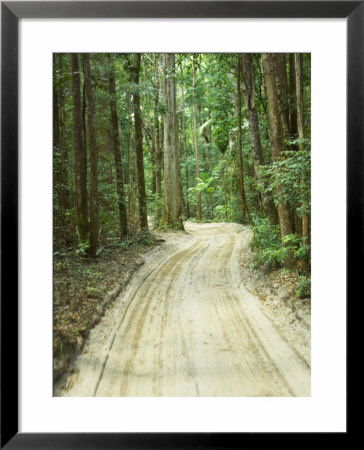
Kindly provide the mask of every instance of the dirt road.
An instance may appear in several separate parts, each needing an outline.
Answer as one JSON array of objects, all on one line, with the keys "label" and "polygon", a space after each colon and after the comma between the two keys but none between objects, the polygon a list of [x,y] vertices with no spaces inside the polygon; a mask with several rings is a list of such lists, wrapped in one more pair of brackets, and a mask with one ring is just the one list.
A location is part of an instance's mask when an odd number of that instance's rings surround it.
[{"label": "dirt road", "polygon": [[244,237],[237,231],[239,226],[235,224],[195,224],[188,222],[184,227],[190,235],[182,236],[162,249],[147,256],[147,261],[134,276],[131,282],[101,323],[94,329],[83,352],[76,361],[74,374],[54,388],[56,396],[310,396],[310,369],[278,332],[261,310],[258,299],[247,291],[241,280],[240,254]]}]

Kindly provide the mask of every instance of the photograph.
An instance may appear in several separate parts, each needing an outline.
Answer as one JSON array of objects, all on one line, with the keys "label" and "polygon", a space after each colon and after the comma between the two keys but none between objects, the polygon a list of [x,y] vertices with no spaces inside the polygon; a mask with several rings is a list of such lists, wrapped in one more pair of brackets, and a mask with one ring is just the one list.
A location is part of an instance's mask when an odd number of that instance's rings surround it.
[{"label": "photograph", "polygon": [[52,57],[53,91],[53,397],[311,397],[311,53],[56,53]]}]

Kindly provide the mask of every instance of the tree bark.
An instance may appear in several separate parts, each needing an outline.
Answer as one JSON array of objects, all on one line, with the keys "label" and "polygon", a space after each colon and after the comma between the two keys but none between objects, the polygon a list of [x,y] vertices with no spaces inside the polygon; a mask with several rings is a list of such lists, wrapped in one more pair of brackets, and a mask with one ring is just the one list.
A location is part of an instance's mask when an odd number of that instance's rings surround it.
[{"label": "tree bark", "polygon": [[158,107],[159,102],[160,86],[159,78],[158,61],[158,56],[155,54],[154,59],[155,73],[154,73],[156,81],[154,87],[155,90],[154,95],[154,128],[155,138],[154,142],[155,148],[155,180],[156,194],[159,195],[161,194],[161,154],[160,150],[161,148],[160,141],[161,137],[160,132],[160,125]]},{"label": "tree bark", "polygon": [[282,128],[283,134],[285,139],[289,139],[289,113],[288,90],[287,78],[286,63],[286,54],[284,53],[273,54],[277,70],[276,71],[276,76],[278,92],[279,104],[281,112]]},{"label": "tree bark", "polygon": [[[195,55],[193,55],[193,82],[192,86],[193,90],[193,103],[192,107],[193,111],[193,139],[195,154],[196,178],[200,179],[199,158],[198,144],[197,137],[197,117],[196,90],[196,74]],[[201,196],[201,192],[198,192],[197,197],[197,201],[196,219],[199,223],[202,218]]]},{"label": "tree bark", "polygon": [[244,167],[243,163],[242,142],[242,119],[241,110],[242,106],[241,97],[241,87],[242,55],[240,54],[238,55],[237,76],[237,98],[238,120],[238,143],[239,165],[239,171],[240,193],[241,200],[242,214],[243,220],[250,220],[250,215],[249,210],[246,198],[244,182]]},{"label": "tree bark", "polygon": [[[182,121],[182,134],[184,154],[185,170],[185,192],[187,193],[189,188],[189,184],[188,177],[189,175],[188,170],[188,166],[187,143],[186,129],[185,110],[184,87],[182,83],[181,90],[181,99]],[[188,199],[186,194],[186,199],[185,203],[186,207],[186,217],[189,218],[190,214],[190,208]]]},{"label": "tree bark", "polygon": [[[304,91],[303,86],[303,54],[295,54],[295,69],[296,87],[297,109],[297,122],[298,136],[300,141],[299,146],[299,150],[304,150],[304,141],[303,143],[304,135],[304,102],[303,95]],[[309,218],[307,214],[302,214],[302,235],[304,244],[309,244]],[[304,182],[301,180],[301,184]],[[307,205],[303,205],[304,208]]]},{"label": "tree bark", "polygon": [[142,122],[140,104],[140,95],[138,91],[141,60],[141,53],[136,53],[134,57],[134,62],[132,66],[132,78],[136,88],[133,94],[134,112],[135,135],[136,145],[136,163],[137,173],[138,195],[140,225],[141,231],[148,231],[146,196],[143,153],[143,139]]},{"label": "tree bark", "polygon": [[112,54],[108,54],[109,84],[110,103],[111,123],[111,136],[114,156],[116,175],[116,183],[118,198],[118,202],[120,226],[120,238],[122,239],[128,234],[128,224],[124,188],[124,181],[121,148],[121,138],[119,128],[119,118],[117,108],[117,102],[115,76],[114,57]]},{"label": "tree bark", "polygon": [[278,224],[278,220],[277,211],[272,198],[266,191],[266,186],[260,173],[260,169],[264,164],[263,153],[260,136],[258,113],[255,104],[255,72],[251,54],[242,54],[242,67],[243,89],[245,103],[249,124],[251,144],[254,166],[256,178],[258,182],[258,185],[262,186],[261,193],[263,210],[271,225],[275,225]]},{"label": "tree bark", "polygon": [[135,156],[133,135],[133,131],[134,125],[133,125],[131,96],[129,91],[126,96],[128,119],[128,203],[129,221],[134,222],[136,211],[136,200],[137,190],[136,173]]},{"label": "tree bark", "polygon": [[[284,137],[282,123],[282,111],[279,105],[279,101],[278,90],[276,81],[277,65],[276,60],[273,54],[263,54],[262,57],[263,68],[265,76],[269,107],[269,114],[270,136],[273,160],[277,161],[285,147],[284,142]],[[278,212],[281,236],[282,240],[287,235],[292,233],[292,227],[290,210],[287,204],[279,200],[278,207]],[[278,197],[279,199],[282,190],[281,186],[277,184],[276,189]]]},{"label": "tree bark", "polygon": [[86,150],[84,146],[81,103],[80,84],[80,70],[78,58],[78,54],[71,52],[70,57],[72,77],[73,120],[73,132],[74,144],[75,166],[75,203],[76,209],[77,227],[81,244],[86,245],[89,241],[88,207],[87,196],[87,173],[85,165],[86,157]]},{"label": "tree bark", "polygon": [[98,220],[99,212],[98,189],[98,148],[96,142],[95,115],[95,106],[92,83],[90,61],[90,54],[82,54],[84,70],[85,90],[87,105],[87,116],[88,134],[90,153],[90,233],[90,245],[89,256],[95,259],[98,247]]},{"label": "tree bark", "polygon": [[164,120],[164,206],[163,223],[170,228],[179,229],[183,229],[182,215],[183,213],[183,204],[182,189],[180,167],[180,154],[178,132],[178,121],[176,103],[175,57],[175,54],[163,54],[164,70],[164,99],[166,110]]},{"label": "tree bark", "polygon": [[289,53],[289,63],[290,73],[289,80],[290,78],[289,88],[290,96],[289,94],[290,102],[290,134],[292,139],[296,139],[298,133],[297,126],[297,114],[296,91],[296,82],[295,61],[295,57],[293,53]]}]

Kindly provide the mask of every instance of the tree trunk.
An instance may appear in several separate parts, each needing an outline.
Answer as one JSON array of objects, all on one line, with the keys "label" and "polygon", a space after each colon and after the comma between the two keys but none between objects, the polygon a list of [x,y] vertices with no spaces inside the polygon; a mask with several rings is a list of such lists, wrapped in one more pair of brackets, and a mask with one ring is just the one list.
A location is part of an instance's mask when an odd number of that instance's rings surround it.
[{"label": "tree trunk", "polygon": [[138,194],[140,225],[141,231],[148,231],[146,196],[143,154],[143,139],[142,122],[140,106],[140,95],[138,91],[141,57],[141,53],[135,53],[134,62],[132,66],[132,73],[133,83],[135,84],[136,88],[133,94],[134,110],[135,137],[136,143],[136,162],[137,174]]},{"label": "tree trunk", "polygon": [[73,120],[73,134],[74,144],[75,166],[75,201],[78,233],[81,244],[87,245],[89,241],[88,207],[87,198],[87,173],[85,165],[86,157],[86,150],[84,146],[83,131],[80,86],[80,70],[78,58],[78,54],[71,52],[70,57],[72,77]]},{"label": "tree trunk", "polygon": [[[296,87],[297,109],[297,122],[298,136],[300,141],[299,146],[299,150],[304,150],[304,145],[303,141],[304,137],[304,103],[303,94],[304,90],[303,87],[303,54],[295,54],[295,63]],[[302,235],[304,244],[309,244],[309,218],[307,214],[302,214]],[[301,180],[301,184],[304,182]],[[305,208],[305,205],[302,206]]]},{"label": "tree trunk", "polygon": [[[196,90],[196,75],[195,54],[193,57],[193,103],[192,107],[193,109],[193,139],[195,154],[196,174],[196,178],[200,178],[199,160],[199,156],[197,136],[197,117]],[[197,201],[196,219],[199,223],[202,218],[201,196],[201,192],[198,192],[197,197]]]},{"label": "tree trunk", "polygon": [[255,72],[251,54],[242,54],[242,68],[243,88],[245,104],[247,112],[249,124],[251,144],[254,166],[255,173],[258,185],[262,186],[261,193],[263,210],[271,225],[275,225],[278,224],[278,220],[277,211],[272,198],[265,190],[266,186],[260,174],[260,167],[264,165],[263,154],[260,136],[258,113],[255,104]]},{"label": "tree trunk", "polygon": [[250,216],[246,198],[244,182],[244,170],[242,148],[242,128],[241,107],[242,109],[241,100],[241,75],[242,67],[241,69],[242,61],[242,55],[240,54],[238,55],[237,78],[237,98],[238,120],[238,143],[239,165],[239,171],[240,193],[241,199],[242,215],[244,221],[246,219],[249,220]]},{"label": "tree trunk", "polygon": [[[282,112],[279,103],[278,91],[276,81],[277,65],[276,60],[273,54],[263,54],[262,57],[263,68],[265,76],[269,107],[269,114],[270,136],[273,160],[276,161],[280,158],[281,152],[285,149],[282,122]],[[292,233],[291,215],[288,205],[280,200],[282,189],[279,183],[276,187],[277,194],[279,199],[278,208],[278,212],[281,236],[282,240],[287,235]]]},{"label": "tree trunk", "polygon": [[114,56],[112,54],[108,54],[109,84],[110,103],[111,123],[111,136],[114,156],[116,175],[116,183],[118,198],[118,202],[120,226],[120,238],[122,239],[128,234],[128,227],[127,214],[124,190],[123,168],[121,150],[121,138],[119,128],[119,118],[117,108],[117,98],[115,78]]},{"label": "tree trunk", "polygon": [[98,218],[99,212],[98,189],[98,150],[96,142],[95,115],[95,106],[91,76],[90,59],[90,54],[82,54],[84,70],[85,90],[87,102],[87,117],[88,133],[90,153],[90,245],[89,254],[92,258],[96,257],[98,246]]},{"label": "tree trunk", "polygon": [[56,237],[64,244],[63,227],[63,223],[65,215],[62,205],[62,175],[63,171],[62,162],[63,161],[62,154],[62,146],[60,125],[59,98],[59,80],[55,77],[57,76],[56,55],[53,53],[53,154],[54,176],[54,187],[55,201],[57,206],[54,210],[54,232]]},{"label": "tree trunk", "polygon": [[273,57],[275,60],[277,69],[276,72],[276,76],[278,92],[279,104],[281,112],[282,128],[283,134],[285,139],[289,139],[289,113],[288,90],[287,80],[286,61],[286,53],[280,53],[278,54],[274,54]]},{"label": "tree trunk", "polygon": [[175,54],[163,54],[164,68],[164,99],[166,110],[164,120],[164,209],[163,222],[166,226],[177,229],[183,229],[182,215],[183,211],[183,204],[182,189],[180,167],[180,154],[178,132],[178,121],[176,103],[175,59]]},{"label": "tree trunk", "polygon": [[129,91],[126,98],[128,117],[128,203],[129,221],[133,223],[135,218],[136,210],[136,196],[137,190],[136,175],[135,154],[134,150],[133,129],[132,109],[131,98]]},{"label": "tree trunk", "polygon": [[[185,111],[184,88],[183,84],[182,83],[181,90],[181,99],[182,121],[182,134],[184,154],[185,170],[185,192],[187,193],[189,188],[188,173],[188,166],[187,143],[186,128]],[[186,202],[185,200],[186,208],[186,217],[189,218],[190,214],[190,208],[188,198],[186,193]]]},{"label": "tree trunk", "polygon": [[290,95],[289,93],[290,105],[290,135],[292,139],[296,139],[298,134],[297,127],[297,114],[296,91],[296,84],[295,61],[295,57],[293,53],[289,53],[289,62],[290,74],[289,78],[290,80],[289,87]]}]

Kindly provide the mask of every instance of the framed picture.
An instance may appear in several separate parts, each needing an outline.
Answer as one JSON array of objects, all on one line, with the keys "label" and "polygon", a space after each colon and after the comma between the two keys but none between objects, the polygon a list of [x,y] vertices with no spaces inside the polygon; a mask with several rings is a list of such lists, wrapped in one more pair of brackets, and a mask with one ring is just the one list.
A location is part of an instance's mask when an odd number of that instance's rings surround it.
[{"label": "framed picture", "polygon": [[[363,31],[364,9],[363,2],[330,1],[318,2],[290,1],[207,1],[1,2],[2,83],[1,144],[1,265],[2,269],[1,300],[1,446],[7,448],[237,448],[260,447],[284,437],[287,441],[308,440],[314,431],[317,440],[321,433],[336,433],[336,439],[346,439],[346,303],[360,276],[362,265],[354,264],[352,256],[362,242],[363,216]],[[91,238],[82,240],[80,223],[67,235],[64,224],[53,208],[63,202],[57,197],[58,167],[53,104],[68,112],[63,115],[70,141],[76,139],[77,73],[85,80],[82,97],[87,105],[79,117],[87,124],[82,138],[87,140],[92,191],[92,84],[87,85],[90,65],[99,84],[98,101],[113,118],[112,99],[122,84],[113,82],[113,69],[124,76],[132,97],[135,109],[123,117],[115,117],[113,138],[130,118],[138,135],[136,97],[160,76],[164,98],[168,96],[168,55],[175,52],[181,73],[177,98],[182,100],[185,86],[191,113],[187,118],[191,127],[191,152],[194,147],[193,136],[199,133],[202,151],[208,152],[213,132],[217,155],[209,154],[210,162],[220,169],[218,152],[225,156],[223,147],[240,150],[239,130],[252,126],[248,121],[233,128],[235,142],[215,124],[209,107],[223,101],[224,81],[218,80],[220,94],[205,104],[205,112],[196,111],[196,68],[199,64],[201,79],[221,73],[222,67],[233,67],[232,75],[226,74],[226,83],[239,83],[233,87],[248,97],[246,74],[254,72],[262,93],[261,114],[266,100],[266,141],[275,131],[269,112],[274,102],[274,87],[269,87],[270,68],[283,56],[287,74],[295,73],[295,83],[305,71],[302,88],[311,93],[312,78],[312,273],[312,378],[300,377],[294,390],[238,392],[227,385],[223,389],[203,387],[203,394],[187,389],[184,395],[173,389],[159,393],[129,394],[113,381],[102,392],[99,381],[87,391],[87,381],[73,398],[66,398],[77,378],[69,376],[53,390],[52,315],[56,310],[52,302],[54,291],[52,266],[64,262],[52,259],[59,241],[78,236],[77,256],[98,252]],[[196,187],[189,186],[194,219],[198,223],[199,196],[210,193],[217,172],[211,169],[210,178],[200,175]],[[238,223],[228,215],[227,188],[221,190],[222,206],[217,201],[202,211],[207,219]],[[291,365],[287,376],[297,377],[294,353],[277,353],[274,365],[282,363],[285,354]],[[296,152],[311,143],[298,129],[290,144]],[[144,116],[142,136],[152,152],[156,139]],[[138,89],[139,77],[134,78],[140,53],[148,67]],[[102,285],[87,285],[90,299],[97,299]],[[114,242],[111,234],[96,232],[104,247]],[[305,296],[306,278],[302,276],[299,295]],[[117,186],[112,194],[116,206],[121,203]],[[304,236],[304,211],[299,217],[300,233]],[[99,364],[103,371],[113,370],[106,359]],[[198,114],[202,117],[198,132],[192,118]],[[172,264],[159,282],[172,277]],[[296,191],[302,194],[305,187],[301,177]],[[242,224],[249,214],[242,203]],[[104,80],[109,90],[100,101]],[[292,258],[284,249],[283,266]],[[114,339],[106,337],[102,345],[113,345]],[[201,331],[202,348],[209,344]],[[263,346],[274,346],[274,335]],[[237,54],[256,55],[244,60]],[[301,108],[311,112],[311,102]],[[275,380],[276,373],[263,365]],[[69,219],[77,222],[80,211]],[[52,92],[65,100],[52,99]],[[140,354],[138,370],[144,367]],[[178,111],[184,113],[184,99]],[[158,111],[158,97],[153,112]],[[299,206],[303,212],[306,199]]]}]

